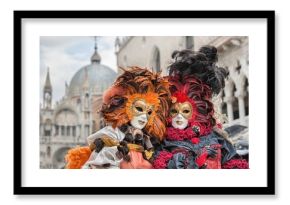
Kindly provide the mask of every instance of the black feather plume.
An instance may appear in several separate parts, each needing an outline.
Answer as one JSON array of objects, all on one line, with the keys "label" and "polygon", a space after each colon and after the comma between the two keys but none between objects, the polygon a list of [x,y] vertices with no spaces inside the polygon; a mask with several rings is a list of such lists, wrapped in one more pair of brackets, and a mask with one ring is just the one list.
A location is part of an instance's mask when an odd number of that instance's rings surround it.
[{"label": "black feather plume", "polygon": [[175,60],[169,67],[169,74],[171,78],[177,79],[183,83],[186,83],[186,80],[191,77],[195,77],[210,87],[213,93],[219,93],[220,91],[225,85],[224,81],[228,74],[228,71],[224,68],[216,66],[216,62],[218,61],[218,56],[216,47],[211,46],[204,46],[199,49],[198,53],[191,50],[174,51],[171,57]]}]

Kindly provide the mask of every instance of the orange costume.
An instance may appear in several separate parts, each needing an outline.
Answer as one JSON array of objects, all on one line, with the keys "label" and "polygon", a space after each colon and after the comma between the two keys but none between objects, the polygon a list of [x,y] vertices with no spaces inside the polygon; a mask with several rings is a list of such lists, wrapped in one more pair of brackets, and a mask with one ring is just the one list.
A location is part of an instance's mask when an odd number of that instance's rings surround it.
[{"label": "orange costume", "polygon": [[70,150],[66,156],[67,163],[66,168],[74,169],[85,168],[112,168],[135,169],[147,169],[152,167],[150,160],[153,154],[153,150],[152,139],[159,141],[163,139],[166,129],[166,121],[170,100],[169,84],[167,78],[163,78],[157,73],[153,73],[146,69],[135,67],[130,67],[123,72],[116,80],[110,89],[103,94],[103,103],[101,111],[107,126],[86,138],[88,142],[88,147],[77,147]]}]

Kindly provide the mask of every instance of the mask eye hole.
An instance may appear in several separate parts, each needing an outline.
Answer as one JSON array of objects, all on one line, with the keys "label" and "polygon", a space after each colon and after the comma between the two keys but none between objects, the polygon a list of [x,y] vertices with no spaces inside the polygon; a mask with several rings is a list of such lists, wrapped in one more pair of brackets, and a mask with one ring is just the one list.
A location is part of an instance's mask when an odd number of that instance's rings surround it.
[{"label": "mask eye hole", "polygon": [[183,113],[187,114],[191,111],[188,110],[184,110]]},{"label": "mask eye hole", "polygon": [[175,109],[173,109],[169,112],[172,114],[177,114],[177,110]]},{"label": "mask eye hole", "polygon": [[143,108],[138,106],[136,107],[135,107],[137,111],[142,112],[143,112]]},{"label": "mask eye hole", "polygon": [[152,114],[152,110],[149,110],[148,113],[148,115],[151,115]]}]

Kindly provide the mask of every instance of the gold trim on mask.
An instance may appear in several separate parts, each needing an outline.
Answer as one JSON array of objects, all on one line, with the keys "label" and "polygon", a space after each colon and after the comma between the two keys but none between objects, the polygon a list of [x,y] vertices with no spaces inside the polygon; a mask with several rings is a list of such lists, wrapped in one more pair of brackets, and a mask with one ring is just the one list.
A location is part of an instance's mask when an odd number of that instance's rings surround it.
[{"label": "gold trim on mask", "polygon": [[135,116],[139,116],[145,114],[146,114],[148,118],[149,118],[152,113],[154,109],[154,106],[147,103],[146,102],[144,99],[136,99],[133,103],[131,109],[132,115]]},{"label": "gold trim on mask", "polygon": [[181,114],[184,118],[188,120],[192,118],[193,110],[192,106],[190,102],[185,102],[183,103],[176,103],[171,106],[170,112],[170,116],[173,118],[177,116],[179,114]]},{"label": "gold trim on mask", "polygon": [[139,93],[128,96],[126,96],[128,100],[126,104],[126,113],[128,116],[130,121],[131,119],[132,121],[133,117],[138,116],[144,114],[146,114],[148,119],[148,124],[152,123],[152,120],[155,116],[159,106],[160,102],[158,98],[159,97],[158,94],[151,92],[147,92],[149,93],[139,94]]}]

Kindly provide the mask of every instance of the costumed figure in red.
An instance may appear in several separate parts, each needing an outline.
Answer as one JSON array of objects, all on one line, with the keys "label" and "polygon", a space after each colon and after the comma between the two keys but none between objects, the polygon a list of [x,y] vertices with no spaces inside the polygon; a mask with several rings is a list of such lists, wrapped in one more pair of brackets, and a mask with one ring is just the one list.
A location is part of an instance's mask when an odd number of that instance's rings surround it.
[{"label": "costumed figure in red", "polygon": [[166,128],[166,120],[168,113],[170,98],[169,84],[167,78],[163,78],[158,74],[153,73],[146,69],[135,67],[131,67],[127,69],[123,69],[124,72],[118,77],[110,89],[103,94],[103,103],[101,111],[107,126],[87,137],[88,147],[77,147],[70,150],[66,156],[66,168],[73,169],[85,168],[86,169],[118,168],[125,169],[149,169],[153,167],[149,161],[153,154],[153,146],[151,140],[156,141],[155,139],[162,140],[165,134]]},{"label": "costumed figure in red", "polygon": [[190,50],[175,51],[172,56],[175,60],[169,67],[169,75],[170,89],[172,96],[172,104],[169,111],[168,124],[165,138],[156,150],[153,163],[153,167],[157,169],[208,169],[237,168],[241,169],[248,168],[248,162],[240,157],[231,143],[225,131],[223,131],[221,125],[214,116],[214,107],[211,100],[213,95],[218,93],[224,88],[224,81],[228,73],[226,69],[216,66],[217,58],[217,48],[210,46],[203,46],[197,53]]}]

